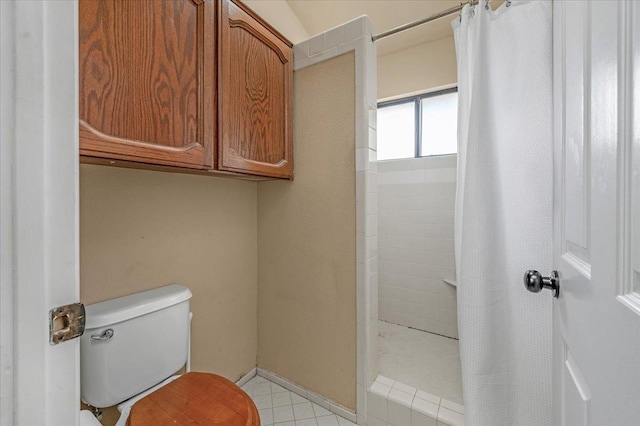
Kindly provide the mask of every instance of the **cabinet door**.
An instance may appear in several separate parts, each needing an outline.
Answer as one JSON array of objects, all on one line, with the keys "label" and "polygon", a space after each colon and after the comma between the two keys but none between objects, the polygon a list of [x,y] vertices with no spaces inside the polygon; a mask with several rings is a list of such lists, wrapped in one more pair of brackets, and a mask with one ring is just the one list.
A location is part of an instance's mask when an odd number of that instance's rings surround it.
[{"label": "cabinet door", "polygon": [[213,0],[79,0],[80,43],[79,48],[80,79],[79,96],[80,126],[80,155],[198,169],[211,168],[214,162],[215,112],[214,107],[216,83],[215,68],[215,8]]},{"label": "cabinet door", "polygon": [[287,178],[293,178],[292,127],[292,45],[238,1],[222,0],[219,29],[219,83],[218,92],[219,100],[218,169],[267,176]]}]

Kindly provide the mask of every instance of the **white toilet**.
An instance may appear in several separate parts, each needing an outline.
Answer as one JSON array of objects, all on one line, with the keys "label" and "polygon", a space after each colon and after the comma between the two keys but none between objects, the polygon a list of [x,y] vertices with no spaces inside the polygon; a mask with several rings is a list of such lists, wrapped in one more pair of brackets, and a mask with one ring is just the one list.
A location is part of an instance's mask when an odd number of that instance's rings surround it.
[{"label": "white toilet", "polygon": [[[212,390],[210,400],[205,401],[205,405],[213,407],[221,403],[213,394],[218,394],[216,386],[223,385],[227,390],[232,389],[234,397],[246,399],[248,410],[248,421],[237,424],[255,424],[253,419],[255,407],[249,397],[238,387],[227,380],[213,374],[192,373],[181,376],[173,375],[187,363],[189,355],[190,310],[189,300],[193,296],[188,288],[174,284],[86,306],[86,323],[85,332],[81,338],[81,400],[92,407],[101,408],[117,405],[121,415],[116,426],[126,425],[135,403],[163,388],[173,386],[173,393],[191,377],[197,375],[199,383]],[[210,419],[203,418],[201,413],[186,413],[199,424],[217,424]],[[82,421],[91,421],[84,410],[81,415]],[[181,414],[189,408],[182,402]],[[217,415],[225,410],[223,405]]]}]

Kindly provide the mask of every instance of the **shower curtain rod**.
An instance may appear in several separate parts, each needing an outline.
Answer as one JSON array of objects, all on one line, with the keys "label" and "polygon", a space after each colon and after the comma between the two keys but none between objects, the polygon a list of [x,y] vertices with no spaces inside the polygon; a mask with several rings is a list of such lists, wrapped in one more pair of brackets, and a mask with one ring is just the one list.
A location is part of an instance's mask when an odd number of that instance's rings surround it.
[{"label": "shower curtain rod", "polygon": [[456,6],[450,8],[443,11],[417,21],[412,22],[372,36],[372,41],[375,42],[381,39],[413,28],[417,26],[422,25],[453,14],[457,13],[467,4],[473,5],[477,5],[480,0],[470,0],[470,1],[462,3]]}]

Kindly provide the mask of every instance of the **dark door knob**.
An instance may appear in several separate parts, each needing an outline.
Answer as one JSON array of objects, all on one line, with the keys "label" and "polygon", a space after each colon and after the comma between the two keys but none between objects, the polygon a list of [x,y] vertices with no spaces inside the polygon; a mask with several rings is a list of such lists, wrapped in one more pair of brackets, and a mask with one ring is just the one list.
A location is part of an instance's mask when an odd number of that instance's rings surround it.
[{"label": "dark door knob", "polygon": [[523,279],[525,288],[532,292],[536,293],[540,292],[544,288],[550,289],[554,292],[553,294],[556,299],[559,295],[559,290],[560,286],[559,277],[557,271],[553,271],[550,277],[544,277],[537,271],[533,270],[529,270],[525,272]]}]

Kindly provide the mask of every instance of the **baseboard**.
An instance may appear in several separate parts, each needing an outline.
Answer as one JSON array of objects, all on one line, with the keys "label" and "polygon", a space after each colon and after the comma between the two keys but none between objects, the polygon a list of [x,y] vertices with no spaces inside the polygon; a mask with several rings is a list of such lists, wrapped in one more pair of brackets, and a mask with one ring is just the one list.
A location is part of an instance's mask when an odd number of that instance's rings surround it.
[{"label": "baseboard", "polygon": [[257,371],[257,375],[267,379],[302,397],[303,397],[328,410],[335,414],[347,419],[356,424],[356,414],[347,408],[337,403],[332,401],[321,395],[292,382],[274,373],[264,369],[258,368]]},{"label": "baseboard", "polygon": [[256,376],[257,372],[257,368],[253,368],[253,369],[249,371],[246,375],[243,376],[235,382],[237,386],[241,387],[254,377]]}]

